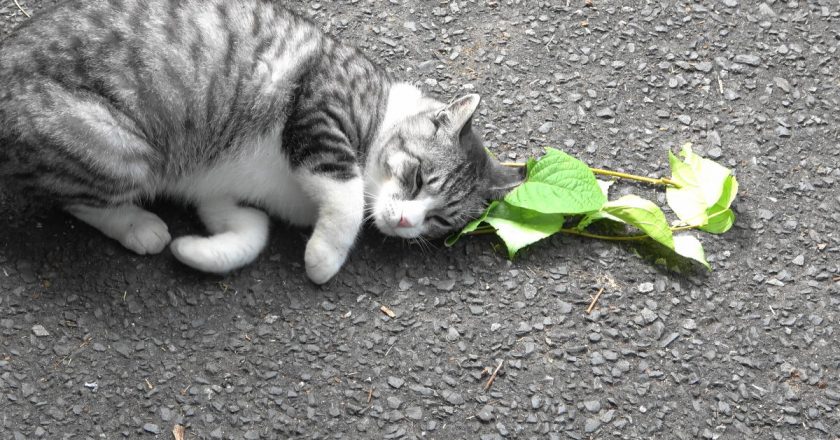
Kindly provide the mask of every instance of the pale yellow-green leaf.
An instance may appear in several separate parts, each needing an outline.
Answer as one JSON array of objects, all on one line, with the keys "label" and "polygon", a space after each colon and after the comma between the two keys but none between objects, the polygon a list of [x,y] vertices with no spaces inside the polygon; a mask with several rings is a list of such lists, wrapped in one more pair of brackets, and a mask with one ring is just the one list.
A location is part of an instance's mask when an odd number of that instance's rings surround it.
[{"label": "pale yellow-green leaf", "polygon": [[692,150],[690,144],[686,144],[682,148],[683,161],[669,151],[669,160],[672,171],[672,180],[677,183],[679,187],[667,187],[666,192],[666,199],[668,204],[684,225],[703,227],[710,232],[719,233],[729,229],[734,221],[734,214],[726,211],[737,193],[738,185],[730,170],[715,162],[696,155]]},{"label": "pale yellow-green leaf", "polygon": [[681,153],[685,162],[694,172],[695,176],[699,181],[699,187],[707,206],[711,206],[718,202],[721,196],[725,182],[731,174],[730,170],[711,160],[703,158],[692,151],[691,144],[685,144],[682,149]]},{"label": "pale yellow-green leaf", "polygon": [[674,248],[675,252],[684,257],[692,259],[699,262],[709,269],[711,269],[710,265],[706,260],[704,251],[701,243],[697,238],[689,234],[684,233],[673,236]]},{"label": "pale yellow-green leaf", "polygon": [[641,230],[655,240],[670,248],[674,247],[671,230],[664,214],[658,206],[650,201],[634,195],[626,195],[616,200],[608,202],[602,207],[602,211],[606,214],[623,222],[631,225]]}]

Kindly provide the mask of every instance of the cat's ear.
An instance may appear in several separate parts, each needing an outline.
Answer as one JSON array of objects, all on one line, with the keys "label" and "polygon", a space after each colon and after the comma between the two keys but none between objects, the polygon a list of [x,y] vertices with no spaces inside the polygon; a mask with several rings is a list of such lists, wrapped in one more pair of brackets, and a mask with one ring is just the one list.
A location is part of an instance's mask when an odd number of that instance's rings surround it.
[{"label": "cat's ear", "polygon": [[452,134],[462,133],[466,129],[470,128],[472,117],[476,110],[480,102],[480,96],[477,94],[469,94],[454,100],[443,109],[438,112],[435,117],[436,122],[439,126],[444,127]]},{"label": "cat's ear", "polygon": [[488,158],[487,183],[485,194],[485,198],[489,200],[495,200],[502,199],[506,194],[519,185],[525,180],[526,172],[526,167],[509,167],[501,165],[492,158]]}]

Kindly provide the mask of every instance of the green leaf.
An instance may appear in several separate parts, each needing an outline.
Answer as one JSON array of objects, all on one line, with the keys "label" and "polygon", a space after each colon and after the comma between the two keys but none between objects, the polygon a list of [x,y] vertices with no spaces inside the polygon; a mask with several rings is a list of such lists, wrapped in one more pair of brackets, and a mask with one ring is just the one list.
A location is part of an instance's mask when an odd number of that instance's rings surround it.
[{"label": "green leaf", "polygon": [[729,175],[723,186],[723,190],[718,202],[707,210],[708,219],[706,224],[698,229],[709,233],[720,234],[729,230],[735,222],[735,214],[729,207],[734,199],[738,189],[738,183],[736,177]]},{"label": "green leaf", "polygon": [[544,156],[538,161],[528,160],[528,176],[525,182],[512,191],[505,197],[504,201],[511,205],[547,214],[580,214],[598,210],[606,202],[606,198],[596,181],[595,176],[586,164],[559,150],[547,148]]},{"label": "green leaf", "polygon": [[607,213],[602,210],[598,210],[584,215],[575,227],[575,229],[582,231],[593,223],[597,221],[605,219],[612,220],[617,222],[624,223],[624,222],[617,218],[613,217]]},{"label": "green leaf", "polygon": [[509,258],[513,259],[516,253],[522,248],[547,237],[557,232],[564,226],[564,216],[560,214],[545,214],[521,208],[502,202],[492,209],[484,221],[494,227],[498,236],[505,242],[508,252]]},{"label": "green leaf", "polygon": [[634,195],[626,195],[614,201],[607,202],[602,208],[602,211],[611,217],[616,218],[639,229],[656,241],[670,248],[674,248],[673,236],[664,213],[657,205],[650,201]]},{"label": "green leaf", "polygon": [[699,227],[699,229],[709,233],[718,234],[724,233],[730,229],[734,223],[735,219],[735,213],[730,209],[726,209],[710,214],[706,225]]},{"label": "green leaf", "polygon": [[528,158],[526,162],[526,174],[527,178],[530,178],[533,169],[537,162],[537,159],[533,158]]},{"label": "green leaf", "polygon": [[485,220],[489,214],[500,202],[494,200],[485,210],[481,216],[469,222],[461,231],[456,234],[451,235],[445,239],[444,244],[447,247],[451,247],[465,234],[475,231],[479,226]]},{"label": "green leaf", "polygon": [[730,170],[711,160],[703,158],[693,153],[690,144],[685,144],[681,150],[681,154],[684,158],[686,164],[693,170],[695,175],[698,180],[698,186],[702,193],[707,206],[713,206],[720,198],[727,179],[731,174]]},{"label": "green leaf", "polygon": [[711,269],[711,265],[706,261],[704,251],[700,242],[696,237],[688,234],[679,234],[674,236],[673,235],[674,248],[675,252],[682,256],[692,259],[699,262],[709,269]]},{"label": "green leaf", "polygon": [[703,195],[699,188],[700,183],[693,169],[688,165],[680,161],[673,153],[669,151],[669,157],[672,173],[671,179],[675,182],[680,185],[680,188],[670,187],[666,188],[666,200],[668,204],[681,221],[688,225],[701,225],[706,223],[708,219],[706,212],[708,207],[705,203]]},{"label": "green leaf", "polygon": [[693,153],[690,144],[686,144],[682,148],[683,161],[669,151],[669,160],[672,171],[672,180],[681,187],[670,187],[666,189],[666,199],[668,204],[682,222],[687,225],[701,227],[709,232],[718,233],[724,232],[729,229],[734,221],[734,213],[726,213],[737,192],[738,186],[737,181],[731,174],[730,170],[711,160],[705,159]]}]

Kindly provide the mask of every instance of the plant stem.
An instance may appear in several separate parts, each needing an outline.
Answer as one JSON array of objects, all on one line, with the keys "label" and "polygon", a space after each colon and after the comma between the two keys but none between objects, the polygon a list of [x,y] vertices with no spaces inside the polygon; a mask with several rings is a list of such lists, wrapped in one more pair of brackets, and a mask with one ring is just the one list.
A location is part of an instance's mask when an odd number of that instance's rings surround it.
[{"label": "plant stem", "polygon": [[[672,186],[679,189],[682,186],[668,178],[653,178],[619,172],[609,170],[590,167],[590,170],[595,174],[621,178],[643,182],[655,185]],[[504,162],[500,164],[509,167],[523,167],[527,164],[515,162]]]},{"label": "plant stem", "polygon": [[647,239],[651,237],[647,235],[618,236],[610,236],[595,234],[571,228],[566,228],[558,230],[558,232],[590,238],[603,240],[614,241],[637,241]]},{"label": "plant stem", "polygon": [[682,187],[677,183],[668,178],[663,177],[661,178],[652,178],[630,174],[608,170],[595,168],[589,168],[596,174],[627,179],[639,181],[655,185],[671,186],[678,188]]},{"label": "plant stem", "polygon": [[[650,236],[644,234],[624,236],[615,236],[601,235],[579,230],[572,228],[563,228],[557,232],[573,235],[596,239],[611,241],[639,241],[652,238]],[[495,228],[488,226],[484,226],[464,235],[482,235],[493,234],[497,231]],[[681,226],[679,227],[672,227],[669,229],[673,232],[679,232],[698,228],[698,226]]]},{"label": "plant stem", "polygon": [[[594,234],[588,232],[570,228],[562,228],[558,232],[590,238],[615,241],[632,241],[650,238],[648,235],[620,236],[610,236]],[[495,228],[488,226],[478,228],[475,230],[464,235],[482,235],[493,234],[497,231]]]}]

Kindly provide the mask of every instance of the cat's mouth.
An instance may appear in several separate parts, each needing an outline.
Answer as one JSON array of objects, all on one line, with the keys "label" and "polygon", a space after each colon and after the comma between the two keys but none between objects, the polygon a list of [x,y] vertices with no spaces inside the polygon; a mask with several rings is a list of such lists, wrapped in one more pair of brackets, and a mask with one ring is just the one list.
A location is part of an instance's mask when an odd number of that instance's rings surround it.
[{"label": "cat's mouth", "polygon": [[430,202],[426,199],[403,200],[396,195],[400,193],[398,188],[384,188],[374,200],[372,206],[372,218],[376,226],[384,235],[409,239],[421,237],[427,232],[426,215]]},{"label": "cat's mouth", "polygon": [[390,221],[390,222],[381,216],[376,216],[374,222],[377,227],[384,235],[408,239],[417,238],[423,235],[424,230],[423,225],[414,225],[408,226],[404,224],[400,227],[400,220]]}]

